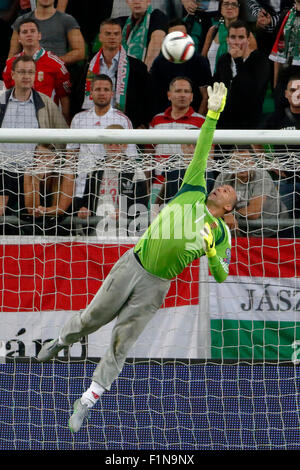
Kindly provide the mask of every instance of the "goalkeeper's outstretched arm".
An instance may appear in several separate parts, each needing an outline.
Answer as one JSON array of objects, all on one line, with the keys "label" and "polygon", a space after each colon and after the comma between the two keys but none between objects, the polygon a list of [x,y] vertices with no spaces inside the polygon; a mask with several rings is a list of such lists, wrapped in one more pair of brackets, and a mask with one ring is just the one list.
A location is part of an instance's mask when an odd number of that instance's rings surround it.
[{"label": "goalkeeper's outstretched arm", "polygon": [[201,129],[197,142],[193,158],[187,169],[183,180],[183,184],[188,184],[206,187],[205,176],[205,172],[207,164],[207,160],[210,152],[216,127],[220,114],[224,108],[226,100],[227,90],[223,83],[214,83],[213,88],[208,86],[208,112],[204,123]]}]

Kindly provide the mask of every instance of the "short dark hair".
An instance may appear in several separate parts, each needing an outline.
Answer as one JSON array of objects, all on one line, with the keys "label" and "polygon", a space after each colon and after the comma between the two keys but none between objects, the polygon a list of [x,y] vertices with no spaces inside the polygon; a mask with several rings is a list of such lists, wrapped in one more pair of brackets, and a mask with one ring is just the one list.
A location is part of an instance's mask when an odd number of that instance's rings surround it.
[{"label": "short dark hair", "polygon": [[229,25],[228,30],[228,34],[231,29],[245,28],[247,37],[249,37],[251,32],[250,28],[247,22],[246,22],[242,20],[237,20],[235,21]]},{"label": "short dark hair", "polygon": [[23,24],[31,23],[35,24],[36,27],[39,32],[40,32],[40,27],[38,23],[35,19],[31,18],[23,18],[19,23],[17,28],[17,32],[20,33],[20,29]]},{"label": "short dark hair", "polygon": [[104,74],[98,74],[93,77],[91,85],[93,87],[95,83],[96,82],[101,80],[102,81],[106,81],[110,83],[112,90],[113,88],[113,83],[111,79],[108,75]]},{"label": "short dark hair", "polygon": [[288,79],[287,84],[288,87],[288,83],[294,80],[300,80],[300,72],[296,73],[298,72],[294,73],[292,73]]},{"label": "short dark hair", "polygon": [[15,71],[16,67],[19,62],[32,62],[34,65],[35,67],[35,62],[33,58],[31,56],[27,55],[23,55],[16,57],[12,64],[12,70]]},{"label": "short dark hair", "polygon": [[108,25],[114,25],[119,26],[122,31],[122,25],[121,27],[120,21],[119,21],[115,18],[107,18],[100,23],[99,30],[100,31],[103,26]]},{"label": "short dark hair", "polygon": [[193,84],[190,78],[189,78],[185,76],[176,76],[178,77],[174,77],[169,84],[169,90],[170,90],[174,83],[179,80],[183,80],[187,81],[190,85],[191,86],[191,90],[193,90]]},{"label": "short dark hair", "polygon": [[187,27],[185,22],[180,18],[178,17],[179,18],[174,18],[169,21],[167,25],[167,29],[171,28],[172,27],[179,26],[179,25]]}]

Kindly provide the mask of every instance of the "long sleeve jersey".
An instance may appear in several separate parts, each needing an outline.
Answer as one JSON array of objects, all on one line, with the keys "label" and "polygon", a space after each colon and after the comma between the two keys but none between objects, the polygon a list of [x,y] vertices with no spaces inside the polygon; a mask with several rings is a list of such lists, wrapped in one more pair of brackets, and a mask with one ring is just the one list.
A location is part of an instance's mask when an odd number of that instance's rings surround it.
[{"label": "long sleeve jersey", "polygon": [[206,186],[205,173],[208,157],[212,143],[217,121],[207,117],[202,127],[197,142],[193,158],[187,169],[181,186],[177,194],[161,211],[137,243],[134,250],[138,255],[143,267],[152,274],[165,279],[172,279],[182,272],[192,261],[206,254],[202,248],[200,231],[206,222],[210,225],[215,239],[216,255],[208,259],[210,270],[217,282],[223,282],[228,274],[231,250],[231,238],[229,229],[221,218],[215,218],[206,207]]}]

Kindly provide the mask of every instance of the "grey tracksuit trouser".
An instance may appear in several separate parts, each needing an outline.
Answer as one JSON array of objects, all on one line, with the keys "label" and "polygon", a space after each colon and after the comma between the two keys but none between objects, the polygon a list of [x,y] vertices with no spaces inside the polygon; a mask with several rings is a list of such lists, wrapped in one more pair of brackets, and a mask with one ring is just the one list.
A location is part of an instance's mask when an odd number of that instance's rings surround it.
[{"label": "grey tracksuit trouser", "polygon": [[94,372],[92,379],[108,390],[121,371],[128,353],[147,324],[161,306],[169,289],[170,281],[150,274],[139,264],[133,253],[133,249],[130,249],[119,259],[106,278],[100,288],[87,308],[73,316],[62,329],[60,335],[65,344],[69,345],[75,343],[82,337],[94,332],[117,317],[113,330],[109,348],[101,359]]}]

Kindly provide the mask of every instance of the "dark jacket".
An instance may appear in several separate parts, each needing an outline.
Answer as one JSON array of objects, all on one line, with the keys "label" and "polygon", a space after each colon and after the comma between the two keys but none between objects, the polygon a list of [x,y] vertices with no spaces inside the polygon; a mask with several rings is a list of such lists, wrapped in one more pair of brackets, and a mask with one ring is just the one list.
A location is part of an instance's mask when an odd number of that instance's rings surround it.
[{"label": "dark jacket", "polygon": [[212,84],[212,77],[207,59],[202,56],[198,53],[195,53],[190,60],[180,64],[173,63],[169,61],[160,53],[153,62],[150,72],[151,79],[153,83],[153,102],[155,106],[155,114],[162,112],[170,105],[167,94],[170,83],[175,77],[186,77],[190,79],[192,83],[193,99],[191,106],[198,112],[202,99],[202,96],[200,91],[200,87],[208,86]]},{"label": "dark jacket", "polygon": [[270,64],[268,59],[263,53],[258,50],[254,50],[244,62],[242,57],[234,60],[238,74],[234,77],[233,76],[231,65],[231,55],[228,53],[222,55],[218,61],[216,71],[214,77],[214,81],[223,82],[228,89],[228,94],[225,107],[219,119],[218,128],[229,129],[256,129],[260,120],[264,99],[270,75]]},{"label": "dark jacket", "polygon": [[125,110],[124,112],[132,122],[133,128],[136,128],[143,125],[147,128],[153,115],[154,106],[153,101],[153,87],[150,75],[145,64],[141,61],[131,56],[127,56],[129,63],[129,73],[127,90]]},{"label": "dark jacket", "polygon": [[[145,64],[141,61],[133,57],[127,55],[128,65],[129,69],[126,93],[125,107],[121,110],[131,120],[134,129],[142,126],[147,127],[152,117],[154,108],[153,101],[153,94],[151,80]],[[97,72],[92,71],[88,67],[85,80],[85,91],[82,89],[81,105],[83,109],[87,109],[92,105],[92,101],[88,100],[89,104],[86,103],[87,96],[85,96],[86,91],[90,88],[90,83]],[[116,82],[124,80],[122,74],[122,70],[117,70],[115,77]],[[99,55],[100,50],[93,58],[89,65],[92,69]]]}]

